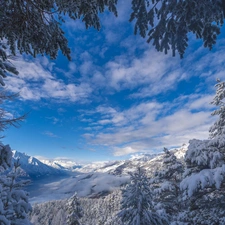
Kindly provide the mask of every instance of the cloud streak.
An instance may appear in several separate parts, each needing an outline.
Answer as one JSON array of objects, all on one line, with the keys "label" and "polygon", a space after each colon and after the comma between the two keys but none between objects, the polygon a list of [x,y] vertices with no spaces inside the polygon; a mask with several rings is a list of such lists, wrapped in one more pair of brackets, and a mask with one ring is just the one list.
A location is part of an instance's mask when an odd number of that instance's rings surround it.
[{"label": "cloud streak", "polygon": [[85,101],[92,91],[92,89],[89,84],[85,83],[80,84],[68,83],[67,84],[65,80],[55,77],[54,64],[50,62],[47,58],[40,58],[32,60],[29,60],[25,57],[18,57],[16,61],[13,62],[16,67],[20,73],[19,76],[11,76],[7,77],[6,86],[7,90],[11,91],[11,92],[20,94],[21,99],[26,100],[38,101],[42,99],[53,99],[59,101],[65,101],[74,102],[81,101],[79,102]]},{"label": "cloud streak", "polygon": [[[149,152],[161,149],[165,146],[170,147],[178,146],[188,142],[192,138],[208,138],[208,130],[214,119],[210,114],[212,107],[206,107],[204,111],[202,111],[202,104],[198,103],[204,103],[210,99],[209,96],[199,95],[198,98],[191,96],[187,103],[173,111],[172,108],[177,106],[177,104],[173,105],[169,102],[162,103],[156,102],[145,102],[132,107],[127,110],[120,110],[109,107],[103,106],[98,107],[95,112],[90,112],[93,114],[98,114],[100,119],[89,125],[92,127],[91,133],[85,133],[84,136],[91,144],[96,145],[109,146],[113,151],[115,156],[119,156],[139,152]],[[102,126],[101,130],[95,130],[95,126]],[[121,120],[117,120],[117,118],[121,118]]]}]

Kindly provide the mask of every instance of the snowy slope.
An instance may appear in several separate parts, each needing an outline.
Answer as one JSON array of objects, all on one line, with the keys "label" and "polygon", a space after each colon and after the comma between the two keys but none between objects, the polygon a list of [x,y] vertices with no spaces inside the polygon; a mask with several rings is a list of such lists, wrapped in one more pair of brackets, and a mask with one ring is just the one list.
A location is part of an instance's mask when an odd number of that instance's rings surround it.
[{"label": "snowy slope", "polygon": [[[161,166],[163,153],[158,153],[160,154],[143,154],[132,156],[130,159],[126,160],[115,161],[103,162],[97,162],[85,165],[83,167],[73,170],[82,173],[92,173],[96,172],[103,173],[107,173],[117,175],[127,175],[129,171],[133,171],[137,166],[140,166],[144,168],[151,173],[158,169]],[[172,149],[178,159],[182,160],[187,150],[188,145],[184,145],[180,148],[176,149]]]},{"label": "snowy slope", "polygon": [[28,155],[24,153],[21,153],[17,151],[13,150],[12,153],[13,160],[15,160],[19,159],[20,167],[21,168],[24,175],[30,177],[36,177],[54,175],[59,175],[63,174],[63,171],[56,169],[45,164],[40,161],[34,157]]},{"label": "snowy slope", "polygon": [[43,163],[47,165],[57,169],[68,170],[72,170],[77,168],[81,168],[82,166],[82,165],[77,163],[77,162],[69,160],[63,159],[59,159],[61,160],[39,160]]}]

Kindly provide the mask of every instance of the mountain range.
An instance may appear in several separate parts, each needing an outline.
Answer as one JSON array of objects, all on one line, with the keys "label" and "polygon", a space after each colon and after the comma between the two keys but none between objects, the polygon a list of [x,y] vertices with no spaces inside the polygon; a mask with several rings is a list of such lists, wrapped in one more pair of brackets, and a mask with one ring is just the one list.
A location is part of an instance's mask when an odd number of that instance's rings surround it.
[{"label": "mountain range", "polygon": [[[163,153],[151,155],[152,154],[144,154],[133,156],[127,160],[123,160],[103,162],[96,162],[85,165],[81,165],[75,162],[63,160],[49,161],[41,161],[31,156],[13,150],[13,156],[14,160],[20,159],[21,168],[26,175],[31,179],[31,184],[27,189],[30,193],[30,202],[32,203],[49,201],[50,200],[64,199],[69,197],[76,192],[78,196],[82,197],[97,198],[101,196],[106,195],[117,189],[122,185],[126,184],[129,180],[129,173],[135,170],[138,165],[145,168],[149,175],[150,175],[162,167],[162,161]],[[187,145],[183,145],[181,148],[173,150],[178,159],[182,160],[187,149]]]},{"label": "mountain range", "polygon": [[34,178],[46,176],[55,175],[61,175],[65,173],[65,171],[57,169],[42,162],[36,158],[28,155],[24,153],[19,152],[15,150],[13,150],[12,153],[12,157],[14,161],[20,160],[19,161],[21,173],[21,174],[26,177]]}]

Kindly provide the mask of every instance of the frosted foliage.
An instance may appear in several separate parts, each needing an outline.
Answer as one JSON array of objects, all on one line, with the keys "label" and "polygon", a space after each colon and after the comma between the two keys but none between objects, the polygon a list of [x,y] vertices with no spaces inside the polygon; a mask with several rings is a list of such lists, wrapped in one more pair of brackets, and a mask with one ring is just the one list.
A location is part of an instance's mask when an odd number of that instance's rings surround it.
[{"label": "frosted foliage", "polygon": [[130,173],[131,177],[131,182],[126,187],[122,194],[121,211],[118,215],[123,223],[123,224],[132,225],[146,225],[144,224],[158,225],[163,224],[163,225],[167,224],[167,222],[160,218],[160,216],[155,212],[152,201],[152,194],[151,194],[147,177],[145,171],[139,167],[137,169],[134,173]]},{"label": "frosted foliage", "polygon": [[18,170],[19,166],[18,162],[16,162],[11,170],[1,172],[0,181],[0,224],[19,225],[28,225],[32,224],[30,223],[27,215],[31,210],[31,206],[28,201],[28,193],[21,189],[27,182],[22,181],[18,179],[19,174]]},{"label": "frosted foliage", "polygon": [[168,150],[169,149],[164,148],[165,155],[164,153],[162,160],[163,165],[160,171],[156,172],[154,177],[151,180],[151,186],[154,191],[154,193],[153,197],[154,201],[158,203],[157,208],[163,211],[164,211],[165,217],[166,215],[171,222],[175,216],[176,217],[177,214],[180,209],[180,192],[179,183],[181,179],[183,171],[183,166],[181,162],[177,159],[173,152]]},{"label": "frosted foliage", "polygon": [[70,225],[80,225],[79,219],[82,217],[82,210],[81,205],[78,198],[76,193],[68,200],[67,207],[68,214],[67,217],[67,224]]},{"label": "frosted foliage", "polygon": [[180,185],[181,189],[186,191],[187,197],[191,197],[192,196],[198,191],[201,189],[203,190],[208,187],[212,187],[215,186],[218,190],[221,186],[222,182],[224,182],[225,172],[225,165],[221,166],[223,167],[219,167],[214,169],[206,169],[202,170],[198,173],[194,174],[183,179]]},{"label": "frosted foliage", "polygon": [[31,215],[31,219],[32,224],[37,225],[55,225],[53,224],[62,225],[67,225],[66,220],[67,222],[66,204],[67,204],[66,200],[62,200],[58,201],[53,201],[44,203],[37,205],[37,204],[33,206],[33,209]]},{"label": "frosted foliage", "polygon": [[177,181],[181,178],[181,174],[183,171],[183,167],[182,163],[178,160],[177,161],[177,157],[174,154],[174,153],[165,148],[164,149],[165,155],[164,153],[162,161],[163,165],[163,169],[162,169],[158,172],[156,172],[155,176],[159,178],[157,179],[165,179],[173,181]]},{"label": "frosted foliage", "polygon": [[11,167],[12,159],[12,153],[11,149],[9,145],[4,145],[0,143],[0,171],[2,171],[10,167]]},{"label": "frosted foliage", "polygon": [[187,151],[185,156],[185,160],[187,168],[183,175],[184,177],[180,184],[180,187],[183,192],[183,199],[184,205],[188,206],[179,216],[179,220],[186,223],[187,225],[191,224],[202,225],[224,225],[225,213],[225,197],[224,193],[225,191],[224,187],[225,177],[225,165],[224,161],[225,157],[225,144],[223,135],[216,135],[213,139],[207,140],[191,140]]},{"label": "frosted foliage", "polygon": [[189,146],[185,156],[185,160],[187,164],[187,169],[192,169],[192,167],[195,171],[199,171],[202,169],[217,168],[215,167],[221,166],[224,164],[224,160],[225,146],[224,138],[221,136],[211,140],[198,140],[194,139],[189,141]]},{"label": "frosted foliage", "polygon": [[[85,225],[124,225],[120,221],[116,216],[120,208],[121,192],[120,190],[117,190],[112,193],[108,195],[92,199],[93,198],[81,198],[79,199],[81,206],[83,210],[83,215],[80,219],[80,224]],[[33,205],[33,210],[31,214],[31,222],[35,225],[67,225],[66,220],[67,222],[68,210],[68,200],[62,200],[58,201],[53,201],[40,204]]]},{"label": "frosted foliage", "polygon": [[225,100],[224,102],[225,94],[225,82],[221,82],[219,79],[218,82],[216,85],[217,90],[216,91],[216,95],[211,103],[212,104],[218,107],[220,107],[211,114],[214,115],[218,115],[219,117],[219,118],[210,129],[210,137],[213,138],[222,135],[224,136],[225,134]]},{"label": "frosted foliage", "polygon": [[194,210],[188,213],[184,212],[180,213],[178,217],[178,221],[172,223],[171,225],[224,225],[225,223],[225,217],[223,208],[218,207],[216,208],[210,208],[208,209],[203,207],[198,209],[198,213]]}]

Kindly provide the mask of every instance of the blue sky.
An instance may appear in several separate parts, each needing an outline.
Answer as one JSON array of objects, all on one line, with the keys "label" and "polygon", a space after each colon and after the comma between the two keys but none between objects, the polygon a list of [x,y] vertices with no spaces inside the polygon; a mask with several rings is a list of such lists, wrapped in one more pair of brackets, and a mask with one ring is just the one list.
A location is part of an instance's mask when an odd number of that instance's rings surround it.
[{"label": "blue sky", "polygon": [[212,51],[201,47],[202,42],[190,36],[189,46],[182,60],[178,56],[173,58],[170,53],[166,55],[156,52],[153,47],[138,35],[133,35],[133,24],[128,22],[129,18],[129,1],[120,1],[118,8],[120,17],[116,18],[111,14],[105,12],[101,17],[102,27],[99,32],[93,29],[85,30],[84,26],[81,21],[66,21],[64,28],[72,53],[72,61],[69,61],[59,53],[57,60],[52,61],[46,56],[33,59],[27,56],[18,56],[13,63],[20,72],[19,76],[9,76],[6,81],[6,89],[14,93],[20,93],[19,99],[7,105],[8,111],[17,115],[28,112],[30,113],[19,129],[10,128],[3,133],[6,137],[2,140],[5,144],[9,143],[13,149],[35,156],[40,156],[48,158],[69,158],[79,161],[91,161],[123,159],[139,153],[153,153],[162,151],[163,147],[172,148],[183,144],[194,138],[201,139],[208,138],[208,129],[215,119],[210,115],[213,108],[210,104],[215,93],[216,77],[225,80],[224,70],[225,58],[224,31],[223,31]]}]

